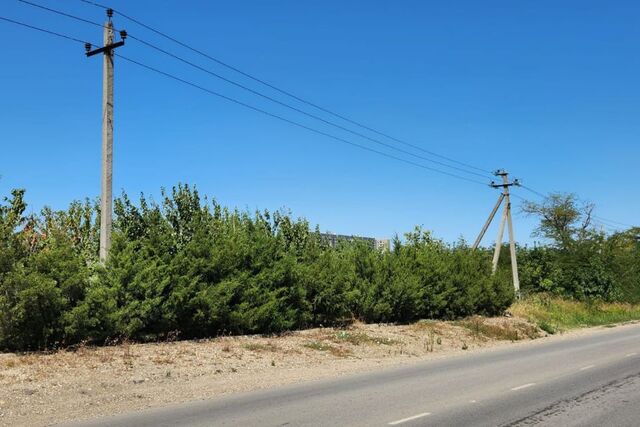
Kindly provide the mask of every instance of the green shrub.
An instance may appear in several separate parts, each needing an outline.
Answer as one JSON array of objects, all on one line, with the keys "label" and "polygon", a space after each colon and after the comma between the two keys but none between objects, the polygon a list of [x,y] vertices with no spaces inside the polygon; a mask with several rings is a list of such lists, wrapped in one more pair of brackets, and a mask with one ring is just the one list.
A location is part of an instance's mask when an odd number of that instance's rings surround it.
[{"label": "green shrub", "polygon": [[[476,315],[500,315],[514,301],[507,250],[495,275],[491,273],[491,251],[484,249],[471,250],[463,241],[449,246],[418,227],[401,239],[396,237],[392,250],[382,253],[359,241],[341,243],[330,248],[317,230],[311,230],[307,221],[293,218],[287,211],[258,211],[253,213],[231,210],[200,196],[196,188],[180,185],[162,193],[159,203],[142,197],[134,203],[125,193],[114,201],[113,246],[106,266],[97,263],[98,231],[96,203],[75,202],[65,211],[44,210],[38,215],[25,216],[24,190],[16,190],[0,204],[0,349],[21,350],[46,348],[86,341],[99,343],[114,338],[155,340],[178,335],[183,338],[211,337],[219,334],[274,333],[320,325],[344,324],[356,319],[366,322],[410,322],[425,318],[454,319]],[[583,233],[580,241],[565,239],[563,247],[518,248],[523,292],[533,294],[541,292],[587,300],[601,298],[610,300],[631,295],[640,295],[638,274],[639,246],[631,236],[606,239],[600,235]]]}]

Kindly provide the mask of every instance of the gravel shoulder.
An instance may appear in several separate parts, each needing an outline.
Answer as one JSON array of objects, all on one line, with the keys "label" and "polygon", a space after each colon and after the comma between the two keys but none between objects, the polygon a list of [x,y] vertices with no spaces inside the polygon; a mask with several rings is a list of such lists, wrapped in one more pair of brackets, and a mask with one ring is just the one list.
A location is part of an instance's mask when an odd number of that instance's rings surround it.
[{"label": "gravel shoulder", "polygon": [[[331,378],[403,364],[456,355],[471,351],[529,341],[547,336],[535,326],[520,318],[475,318],[451,322],[424,321],[409,325],[376,325],[354,324],[347,328],[320,328],[294,332],[279,336],[248,336],[222,337],[206,340],[134,344],[126,343],[101,347],[81,346],[72,350],[64,350],[48,353],[0,354],[0,425],[44,426],[66,421],[85,419],[193,400],[207,399],[226,394],[267,388],[306,381]],[[591,333],[597,327],[552,337],[558,339],[577,334]]]}]

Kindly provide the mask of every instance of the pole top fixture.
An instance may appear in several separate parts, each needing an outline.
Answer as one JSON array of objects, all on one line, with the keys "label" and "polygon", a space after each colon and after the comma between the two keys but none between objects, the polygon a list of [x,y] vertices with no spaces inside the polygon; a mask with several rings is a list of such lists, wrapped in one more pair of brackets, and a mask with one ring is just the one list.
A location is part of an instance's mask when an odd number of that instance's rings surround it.
[{"label": "pole top fixture", "polygon": [[108,17],[110,21],[113,16],[113,12],[114,13],[113,9],[109,8],[106,11],[107,17]]}]

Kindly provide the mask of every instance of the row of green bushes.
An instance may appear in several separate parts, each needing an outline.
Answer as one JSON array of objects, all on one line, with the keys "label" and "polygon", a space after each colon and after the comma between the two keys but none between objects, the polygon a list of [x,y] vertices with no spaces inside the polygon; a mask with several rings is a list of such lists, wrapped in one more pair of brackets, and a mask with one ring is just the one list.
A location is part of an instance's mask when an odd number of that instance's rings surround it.
[{"label": "row of green bushes", "polygon": [[[475,314],[492,315],[501,313],[512,303],[513,295],[507,256],[496,275],[490,274],[491,250],[472,250],[463,242],[449,246],[419,228],[394,241],[391,252],[378,251],[363,242],[345,242],[333,248],[307,222],[280,211],[250,213],[227,209],[200,196],[194,188],[177,186],[157,203],[142,198],[134,203],[125,194],[116,200],[112,251],[105,267],[97,263],[99,218],[95,206],[89,202],[75,202],[64,212],[47,209],[36,215],[25,215],[24,191],[15,191],[0,206],[0,350],[27,350],[64,346],[84,341],[99,343],[115,338],[154,340],[178,334],[183,338],[206,337],[222,334],[267,333],[360,320],[367,322],[407,322],[423,318],[451,319]],[[621,295],[616,276],[621,274],[600,251],[586,250],[579,272],[572,274],[575,265],[565,260],[568,252],[561,248],[520,248],[523,290],[527,292],[543,291],[580,297],[614,299]],[[631,273],[630,283],[637,287],[638,276]]]}]

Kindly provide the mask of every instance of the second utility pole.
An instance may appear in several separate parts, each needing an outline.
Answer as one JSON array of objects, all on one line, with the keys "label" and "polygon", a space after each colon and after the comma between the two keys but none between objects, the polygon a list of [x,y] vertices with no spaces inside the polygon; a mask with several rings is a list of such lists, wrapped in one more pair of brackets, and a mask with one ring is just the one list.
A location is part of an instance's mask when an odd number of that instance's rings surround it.
[{"label": "second utility pole", "polygon": [[514,234],[511,210],[511,204],[509,188],[514,185],[518,186],[519,183],[517,179],[509,183],[508,174],[505,170],[497,170],[494,175],[501,177],[503,182],[499,183],[491,182],[492,188],[502,188],[502,192],[499,197],[497,202],[474,244],[472,249],[476,249],[479,245],[494,217],[503,201],[505,202],[502,218],[501,219],[492,262],[492,273],[496,271],[502,245],[505,225],[506,222],[508,227],[513,283],[515,295],[519,297],[520,293],[520,289],[518,269],[516,254],[515,238]]},{"label": "second utility pole", "polygon": [[113,50],[118,47],[123,46],[126,35],[125,31],[120,32],[122,40],[114,44],[114,30],[112,22],[113,10],[108,8],[107,14],[108,19],[104,26],[104,47],[92,50],[90,44],[85,45],[87,58],[103,52],[103,94],[102,109],[103,113],[102,120],[102,153],[100,219],[100,237],[99,258],[102,263],[106,262],[111,244],[112,216],[112,185],[113,163],[113,83],[114,75]]}]

